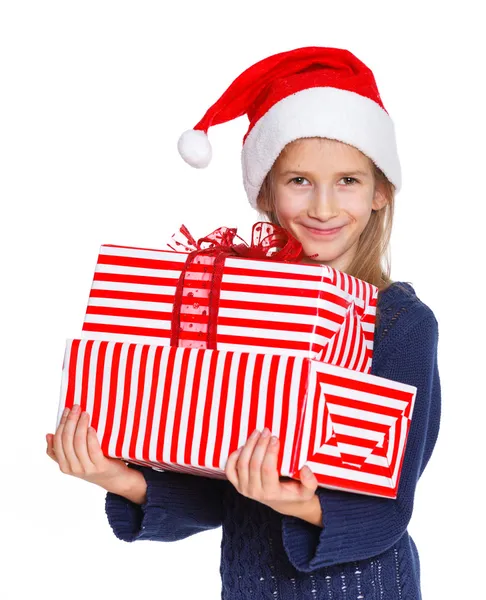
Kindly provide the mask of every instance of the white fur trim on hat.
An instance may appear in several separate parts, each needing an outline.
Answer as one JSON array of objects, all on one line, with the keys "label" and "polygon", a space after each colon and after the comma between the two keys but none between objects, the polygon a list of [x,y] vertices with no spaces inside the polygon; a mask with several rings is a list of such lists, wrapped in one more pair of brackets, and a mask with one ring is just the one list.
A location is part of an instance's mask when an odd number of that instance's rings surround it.
[{"label": "white fur trim on hat", "polygon": [[178,141],[178,150],[184,161],[193,167],[200,168],[204,168],[208,166],[212,157],[212,148],[207,135],[204,131],[198,130],[186,130],[180,137]]},{"label": "white fur trim on hat", "polygon": [[394,124],[389,115],[374,101],[357,93],[340,89],[327,87],[317,87],[303,90],[283,99],[271,107],[256,123],[246,138],[241,155],[244,186],[251,205],[255,208],[258,194],[265,177],[285,146],[296,139],[311,137],[324,137],[340,141],[355,147],[371,159],[395,186],[397,193],[401,186],[401,170],[397,150]]}]

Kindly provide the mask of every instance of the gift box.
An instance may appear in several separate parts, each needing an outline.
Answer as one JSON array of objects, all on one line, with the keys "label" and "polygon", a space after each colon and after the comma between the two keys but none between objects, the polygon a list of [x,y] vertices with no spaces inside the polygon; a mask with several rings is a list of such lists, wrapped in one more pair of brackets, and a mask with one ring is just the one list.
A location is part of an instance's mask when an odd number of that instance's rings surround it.
[{"label": "gift box", "polygon": [[255,428],[268,427],[281,441],[278,466],[280,475],[298,478],[299,471],[306,463],[315,474],[320,486],[395,499],[416,393],[415,387],[299,355],[260,353],[168,346],[120,341],[75,339],[67,341],[64,359],[58,422],[63,409],[76,403],[89,412],[105,455],[162,470],[184,472],[216,478],[225,478],[224,468],[229,455],[245,442]]},{"label": "gift box", "polygon": [[369,374],[371,367],[378,288],[325,265],[290,262],[298,255],[269,253],[264,243],[268,236],[250,246],[234,244],[235,229],[222,228],[196,243],[186,231],[187,244],[176,242],[183,251],[177,251],[177,247],[159,250],[111,245],[101,245],[83,328],[83,336],[93,339],[241,352],[282,354],[318,360]]}]

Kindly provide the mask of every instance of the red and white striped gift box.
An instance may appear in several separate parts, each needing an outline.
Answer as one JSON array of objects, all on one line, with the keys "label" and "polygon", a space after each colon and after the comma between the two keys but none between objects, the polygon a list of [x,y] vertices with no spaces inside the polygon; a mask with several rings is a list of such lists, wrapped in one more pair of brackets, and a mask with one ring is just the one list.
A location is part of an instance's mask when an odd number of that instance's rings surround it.
[{"label": "red and white striped gift box", "polygon": [[316,475],[320,486],[371,495],[395,498],[417,388],[397,382],[298,356],[172,347],[126,342],[74,339],[67,342],[64,360],[58,423],[63,409],[76,403],[89,412],[105,455],[156,468],[225,479],[224,469],[229,454],[243,444],[254,429],[267,426],[281,441],[278,469],[281,475],[297,478],[300,469],[306,463]]},{"label": "red and white striped gift box", "polygon": [[[369,373],[371,366],[378,289],[370,284],[324,265],[311,265],[232,257],[225,260],[218,307],[216,344],[217,350],[276,353],[321,360],[330,364]],[[86,338],[165,345],[171,344],[171,325],[176,287],[188,254],[171,251],[144,249],[103,244],[100,250],[83,328]],[[205,347],[202,341],[207,332],[209,283],[213,258],[206,256],[189,266],[185,279],[185,289],[182,301],[179,347]]]}]

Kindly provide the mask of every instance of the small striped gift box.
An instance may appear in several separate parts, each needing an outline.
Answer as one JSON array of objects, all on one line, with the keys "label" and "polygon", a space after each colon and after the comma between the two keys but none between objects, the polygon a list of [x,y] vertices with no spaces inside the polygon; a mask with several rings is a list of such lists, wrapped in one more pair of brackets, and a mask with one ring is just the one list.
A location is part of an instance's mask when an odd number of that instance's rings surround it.
[{"label": "small striped gift box", "polygon": [[[370,373],[371,367],[378,288],[327,266],[228,257],[224,262],[216,320],[216,350],[279,354],[321,360],[328,363],[366,373]],[[208,328],[208,312],[213,256],[201,256],[187,268],[180,310],[180,330],[177,344],[171,344],[171,332],[176,288],[188,254],[181,252],[103,245],[100,250],[83,328],[83,336],[90,339],[122,341],[204,349]]]},{"label": "small striped gift box", "polygon": [[395,499],[416,393],[415,387],[301,356],[177,347],[121,341],[75,339],[67,341],[65,353],[57,424],[64,408],[77,404],[88,411],[105,455],[162,470],[176,471],[225,479],[224,468],[229,455],[245,442],[254,429],[267,427],[280,439],[279,474],[299,479],[299,470],[307,464],[315,474],[320,486]]}]

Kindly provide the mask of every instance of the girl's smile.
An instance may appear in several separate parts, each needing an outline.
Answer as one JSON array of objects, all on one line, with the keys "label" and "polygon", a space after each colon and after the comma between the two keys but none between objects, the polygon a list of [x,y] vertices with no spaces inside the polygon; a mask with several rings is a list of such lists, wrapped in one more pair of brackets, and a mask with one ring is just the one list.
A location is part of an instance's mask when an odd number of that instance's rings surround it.
[{"label": "girl's smile", "polygon": [[311,234],[319,236],[323,236],[327,238],[333,237],[336,234],[341,231],[344,226],[340,227],[332,228],[317,228],[308,226],[304,226],[310,233]]}]

